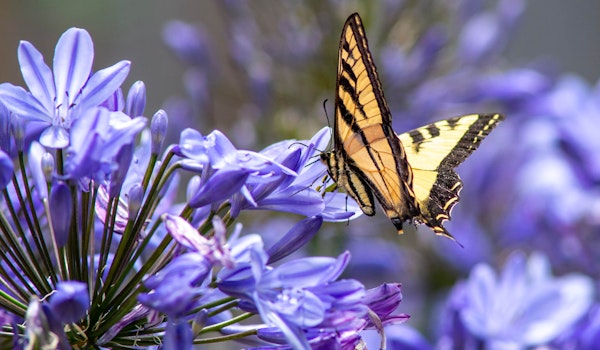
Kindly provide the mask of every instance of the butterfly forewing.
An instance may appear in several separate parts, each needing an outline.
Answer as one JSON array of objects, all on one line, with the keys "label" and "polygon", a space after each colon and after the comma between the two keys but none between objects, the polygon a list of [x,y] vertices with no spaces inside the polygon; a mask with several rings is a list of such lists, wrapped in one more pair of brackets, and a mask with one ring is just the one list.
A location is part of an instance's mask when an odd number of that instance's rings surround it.
[{"label": "butterfly forewing", "polygon": [[404,152],[392,129],[390,115],[370,52],[360,17],[356,13],[348,19],[343,30],[339,51],[336,108],[334,152],[338,158],[344,157],[346,165],[344,171],[354,173],[355,176],[345,176],[350,181],[356,176],[360,178],[376,196],[381,203],[388,216],[404,220],[414,213],[415,207],[403,198],[411,195],[410,184],[412,177],[406,161]]}]

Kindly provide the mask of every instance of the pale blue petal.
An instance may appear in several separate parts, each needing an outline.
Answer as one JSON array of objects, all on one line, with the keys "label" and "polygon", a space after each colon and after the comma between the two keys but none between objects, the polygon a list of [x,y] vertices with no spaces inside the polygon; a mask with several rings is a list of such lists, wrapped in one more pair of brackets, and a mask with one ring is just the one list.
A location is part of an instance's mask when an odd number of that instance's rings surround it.
[{"label": "pale blue petal", "polygon": [[345,252],[337,259],[329,257],[310,257],[293,260],[282,264],[273,270],[265,273],[260,283],[261,289],[266,288],[301,288],[314,287],[335,280],[343,271],[346,266],[348,261],[349,253]]},{"label": "pale blue petal", "polygon": [[51,70],[46,64],[41,53],[30,43],[26,41],[21,41],[18,50],[18,58],[23,78],[29,88],[30,92],[44,107],[49,112],[55,108],[54,101],[56,96],[54,82],[54,78]]},{"label": "pale blue petal", "polygon": [[269,259],[268,264],[278,261],[294,252],[307,243],[317,232],[321,226],[323,221],[322,217],[309,217],[297,223],[280,239],[267,250],[267,254],[269,255]]},{"label": "pale blue petal", "polygon": [[111,66],[101,70],[93,74],[83,89],[80,104],[80,108],[84,109],[97,106],[103,103],[117,91],[129,73],[131,63],[128,61],[121,61]]},{"label": "pale blue petal", "polygon": [[69,145],[69,132],[61,126],[50,126],[44,130],[40,136],[39,142],[44,146],[50,148],[62,149]]},{"label": "pale blue petal", "polygon": [[326,192],[323,198],[325,206],[321,214],[324,220],[328,222],[339,222],[353,220],[363,215],[363,212],[355,201],[345,193],[335,192]]},{"label": "pale blue petal", "polygon": [[262,302],[258,297],[255,297],[256,305],[263,320],[268,324],[276,326],[284,335],[288,342],[288,344],[292,349],[299,350],[310,350],[311,347],[306,337],[300,328],[283,320],[276,312],[265,305]]},{"label": "pale blue petal", "polygon": [[194,129],[190,128],[185,128],[180,134],[180,138],[179,145],[181,153],[185,156],[202,164],[206,164],[210,161],[208,156],[204,138],[201,133]]},{"label": "pale blue petal", "polygon": [[[70,28],[60,37],[56,45],[53,66],[57,100],[56,106],[64,104],[71,106],[78,96],[81,90],[86,83],[91,73],[94,55],[92,39],[87,31],[77,28]],[[67,101],[63,100],[68,97]]]},{"label": "pale blue petal", "polygon": [[276,211],[289,212],[307,216],[319,215],[323,211],[324,207],[323,199],[319,193],[312,189],[299,186],[291,186],[282,191],[274,193],[263,199],[257,201],[258,209],[267,209]]},{"label": "pale blue petal", "polygon": [[23,118],[24,120],[28,121],[42,122],[50,124],[52,120],[53,112],[47,110],[29,93],[21,87],[15,86],[9,83],[0,84],[0,101],[4,104],[7,109]]},{"label": "pale blue petal", "polygon": [[594,287],[593,282],[589,277],[578,274],[573,274],[556,279],[553,283],[553,287],[547,288],[530,296],[531,300],[526,307],[521,310],[521,317],[513,326],[514,331],[518,333],[524,344],[529,345],[543,344],[551,341],[585,315],[593,303]]}]

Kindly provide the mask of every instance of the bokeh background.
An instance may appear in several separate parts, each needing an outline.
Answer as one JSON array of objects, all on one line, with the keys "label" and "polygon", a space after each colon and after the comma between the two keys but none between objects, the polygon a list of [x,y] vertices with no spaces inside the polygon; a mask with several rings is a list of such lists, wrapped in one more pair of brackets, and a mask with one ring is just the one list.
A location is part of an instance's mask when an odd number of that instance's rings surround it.
[{"label": "bokeh background", "polygon": [[[193,127],[205,134],[218,127],[240,148],[258,150],[274,142],[288,138],[307,139],[327,123],[326,113],[332,116],[339,35],[344,21],[351,12],[361,12],[372,50],[394,118],[394,128],[400,132],[434,121],[463,113],[504,112],[508,119],[458,171],[466,182],[461,201],[448,228],[466,248],[439,237],[421,227],[398,238],[390,222],[381,214],[374,218],[361,218],[348,224],[327,224],[308,249],[310,254],[334,255],[347,248],[354,255],[349,274],[371,287],[385,281],[403,282],[404,298],[401,311],[411,314],[410,324],[435,343],[438,311],[455,283],[467,277],[472,267],[483,262],[499,269],[511,251],[538,252],[548,256],[556,274],[582,273],[598,281],[600,249],[600,150],[598,143],[600,101],[595,84],[600,75],[599,2],[531,1],[338,1],[145,1],[1,1],[0,5],[0,81],[23,85],[15,52],[20,39],[31,41],[50,64],[56,39],[70,26],[88,29],[95,43],[95,71],[123,59],[134,62],[125,87],[140,79],[146,83],[148,118],[160,107],[170,113],[170,140],[175,143],[182,128]],[[298,217],[253,213],[240,218],[248,230],[275,236]]]}]

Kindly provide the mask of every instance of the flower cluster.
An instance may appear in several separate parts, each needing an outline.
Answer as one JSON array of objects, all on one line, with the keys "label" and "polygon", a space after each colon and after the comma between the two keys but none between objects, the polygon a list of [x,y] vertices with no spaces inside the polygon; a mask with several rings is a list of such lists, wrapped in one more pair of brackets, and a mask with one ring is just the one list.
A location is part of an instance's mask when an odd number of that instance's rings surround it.
[{"label": "flower cluster", "polygon": [[[352,349],[361,342],[360,331],[371,328],[383,333],[383,325],[401,323],[409,316],[393,313],[401,302],[400,284],[386,284],[368,291],[358,279],[339,279],[351,257],[347,251],[335,258],[321,257],[288,258],[311,239],[325,221],[345,221],[360,215],[355,205],[347,205],[343,194],[319,191],[326,168],[314,160],[329,141],[329,130],[325,127],[310,140],[279,142],[259,152],[236,149],[230,140],[217,129],[205,136],[193,129],[182,130],[179,143],[164,147],[168,118],[164,111],[157,111],[146,128],[144,83],[134,83],[125,98],[120,88],[130,69],[126,60],[94,73],[91,69],[94,51],[90,36],[84,29],[70,28],[58,40],[52,70],[45,64],[41,53],[29,42],[21,42],[17,53],[27,90],[9,83],[0,84],[1,149],[0,153],[1,227],[0,299],[3,343],[18,348],[76,348],[162,346],[166,348],[189,348],[193,345],[241,338],[258,346],[284,345],[297,350],[316,346]],[[231,228],[242,211],[258,209],[296,213],[305,217],[267,248],[259,234],[241,234],[241,223]],[[184,171],[193,174],[188,184],[188,200],[180,204],[175,201],[179,173]],[[263,323],[244,327],[238,322],[258,314]],[[211,332],[221,335],[205,337]]]}]

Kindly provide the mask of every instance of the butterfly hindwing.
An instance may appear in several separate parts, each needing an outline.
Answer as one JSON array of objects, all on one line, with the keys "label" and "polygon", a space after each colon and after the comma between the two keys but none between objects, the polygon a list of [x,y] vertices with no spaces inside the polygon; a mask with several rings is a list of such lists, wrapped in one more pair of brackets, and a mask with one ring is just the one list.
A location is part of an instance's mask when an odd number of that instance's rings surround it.
[{"label": "butterfly hindwing", "polygon": [[454,168],[467,158],[503,117],[497,114],[464,116],[441,121],[396,136],[391,123],[391,116],[368,44],[360,16],[355,13],[349,17],[344,26],[339,48],[338,70],[335,105],[335,114],[333,151],[321,153],[321,160],[326,164],[331,178],[358,203],[365,215],[374,215],[375,211],[373,198],[377,198],[387,215],[401,234],[403,222],[422,222],[432,228],[436,234],[452,237],[441,223],[450,218],[450,211],[458,201],[462,183]]},{"label": "butterfly hindwing", "polygon": [[462,183],[454,168],[464,161],[479,145],[482,141],[503,118],[501,114],[473,114],[436,122],[399,135],[407,156],[408,161],[413,171],[413,188],[421,213],[421,220],[439,234],[447,236],[451,236],[442,225],[443,220],[449,220],[452,207],[459,201],[459,193],[462,188]]}]

